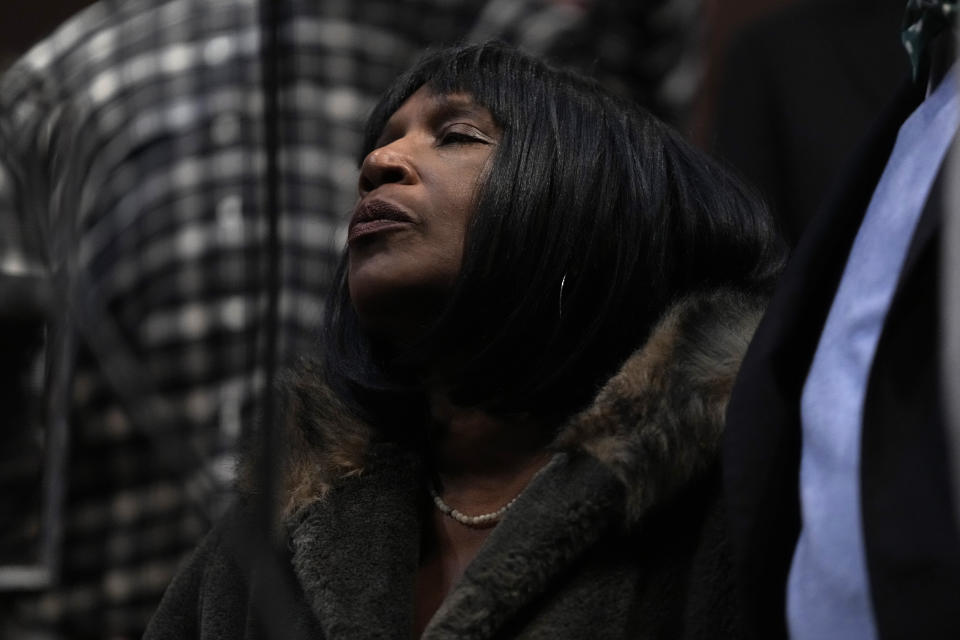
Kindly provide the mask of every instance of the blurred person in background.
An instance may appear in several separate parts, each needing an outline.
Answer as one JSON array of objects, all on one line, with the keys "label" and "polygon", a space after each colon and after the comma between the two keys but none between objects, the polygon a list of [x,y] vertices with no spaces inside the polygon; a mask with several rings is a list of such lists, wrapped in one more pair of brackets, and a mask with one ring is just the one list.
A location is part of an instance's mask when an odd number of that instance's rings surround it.
[{"label": "blurred person in background", "polygon": [[957,186],[957,174],[948,168],[948,151],[960,123],[955,56],[957,3],[953,0],[909,0],[901,36],[912,73],[856,153],[837,190],[801,238],[747,354],[730,401],[724,454],[726,495],[750,637],[808,640],[895,638],[960,638],[960,513],[950,474],[960,473],[960,459],[951,459],[951,424],[945,411],[946,401],[958,392],[944,383],[943,260],[958,249],[940,242],[945,220],[958,211],[946,204],[945,193]]},{"label": "blurred person in background", "polygon": [[[176,566],[232,498],[234,454],[260,407],[271,341],[268,296],[279,296],[275,356],[281,365],[313,344],[355,191],[353,156],[359,147],[362,121],[379,94],[418,50],[433,42],[496,36],[603,73],[604,78],[672,120],[682,118],[695,65],[695,3],[689,0],[642,3],[642,7],[621,10],[614,2],[435,0],[400,3],[384,0],[283,0],[279,6],[279,211],[267,211],[263,4],[254,0],[129,0],[98,3],[74,17],[16,62],[0,80],[0,289],[9,356],[2,367],[7,389],[23,410],[4,418],[3,469],[6,559],[17,558],[21,544],[41,526],[62,529],[60,566],[54,567],[53,584],[15,587],[0,597],[0,634],[5,636],[138,637]],[[66,493],[61,517],[45,523],[18,513],[38,500],[36,467],[44,465],[43,438],[33,433],[38,372],[63,377],[62,398],[47,411],[61,412],[67,428],[66,465],[55,474]],[[277,281],[269,282],[268,216],[278,216],[280,245]]]}]

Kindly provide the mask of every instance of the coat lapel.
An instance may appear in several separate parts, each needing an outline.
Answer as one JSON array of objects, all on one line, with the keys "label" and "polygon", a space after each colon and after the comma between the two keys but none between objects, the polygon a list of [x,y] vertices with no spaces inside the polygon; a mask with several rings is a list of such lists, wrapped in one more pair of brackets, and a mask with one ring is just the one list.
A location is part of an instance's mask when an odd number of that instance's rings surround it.
[{"label": "coat lapel", "polygon": [[[308,603],[329,640],[406,637],[412,628],[413,584],[419,557],[420,513],[425,492],[419,462],[408,454],[335,485],[326,498],[313,504],[289,523],[294,569]],[[625,511],[624,484],[608,469],[590,456],[557,454],[550,467],[527,488],[507,516],[496,527],[453,591],[448,595],[423,635],[426,640],[495,638],[539,595],[614,526],[623,523]]]},{"label": "coat lapel", "polygon": [[582,455],[557,454],[550,467],[527,488],[504,519],[496,527],[453,591],[449,594],[424,633],[424,640],[478,640],[500,636],[521,610],[537,597],[549,591],[549,585],[614,525],[622,523],[625,515],[624,485],[595,459]]},{"label": "coat lapel", "polygon": [[338,482],[324,500],[317,501],[289,522],[293,565],[309,605],[322,626],[327,640],[408,637],[412,630],[413,588],[419,553],[420,527],[424,486],[417,457],[385,445],[361,475]]}]

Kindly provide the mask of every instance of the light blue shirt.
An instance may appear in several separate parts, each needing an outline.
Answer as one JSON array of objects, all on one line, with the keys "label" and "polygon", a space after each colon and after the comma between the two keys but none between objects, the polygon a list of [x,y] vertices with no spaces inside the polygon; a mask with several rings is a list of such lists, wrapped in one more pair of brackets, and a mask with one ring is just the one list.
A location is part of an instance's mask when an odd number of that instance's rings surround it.
[{"label": "light blue shirt", "polygon": [[803,437],[800,479],[802,526],[788,580],[787,608],[790,637],[799,640],[871,640],[877,636],[870,597],[862,530],[860,491],[860,449],[863,409],[868,377],[881,331],[912,236],[933,183],[957,127],[960,112],[953,68],[936,89],[901,126],[893,151],[870,202],[850,254],[824,328],[802,393],[801,412]]}]

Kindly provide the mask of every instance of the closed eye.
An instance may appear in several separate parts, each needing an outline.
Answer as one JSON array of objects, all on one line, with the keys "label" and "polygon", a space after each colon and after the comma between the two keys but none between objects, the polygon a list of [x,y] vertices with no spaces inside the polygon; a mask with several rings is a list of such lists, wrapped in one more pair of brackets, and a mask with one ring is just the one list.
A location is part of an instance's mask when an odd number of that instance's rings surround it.
[{"label": "closed eye", "polygon": [[464,144],[477,142],[481,142],[481,140],[473,136],[466,134],[455,132],[445,133],[438,142],[442,145],[459,144]]},{"label": "closed eye", "polygon": [[461,144],[491,144],[493,141],[483,134],[478,131],[472,126],[468,127],[465,125],[458,125],[444,129],[437,138],[437,143],[441,146]]}]

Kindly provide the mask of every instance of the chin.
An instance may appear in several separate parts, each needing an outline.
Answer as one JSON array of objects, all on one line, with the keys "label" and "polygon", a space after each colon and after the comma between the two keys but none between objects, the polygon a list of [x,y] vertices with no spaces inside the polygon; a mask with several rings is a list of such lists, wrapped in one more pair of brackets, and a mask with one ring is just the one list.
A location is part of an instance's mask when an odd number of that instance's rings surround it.
[{"label": "chin", "polygon": [[446,303],[454,279],[448,271],[436,269],[424,269],[422,265],[430,260],[387,260],[385,255],[378,259],[364,259],[351,264],[348,280],[350,298],[362,329],[372,338],[398,343],[412,343],[422,337],[438,318]]},{"label": "chin", "polygon": [[433,292],[401,290],[396,287],[389,287],[387,291],[379,295],[364,295],[372,292],[362,290],[356,292],[351,286],[351,300],[362,330],[371,338],[379,342],[398,345],[411,344],[422,338],[436,320],[443,306],[443,298]]}]

